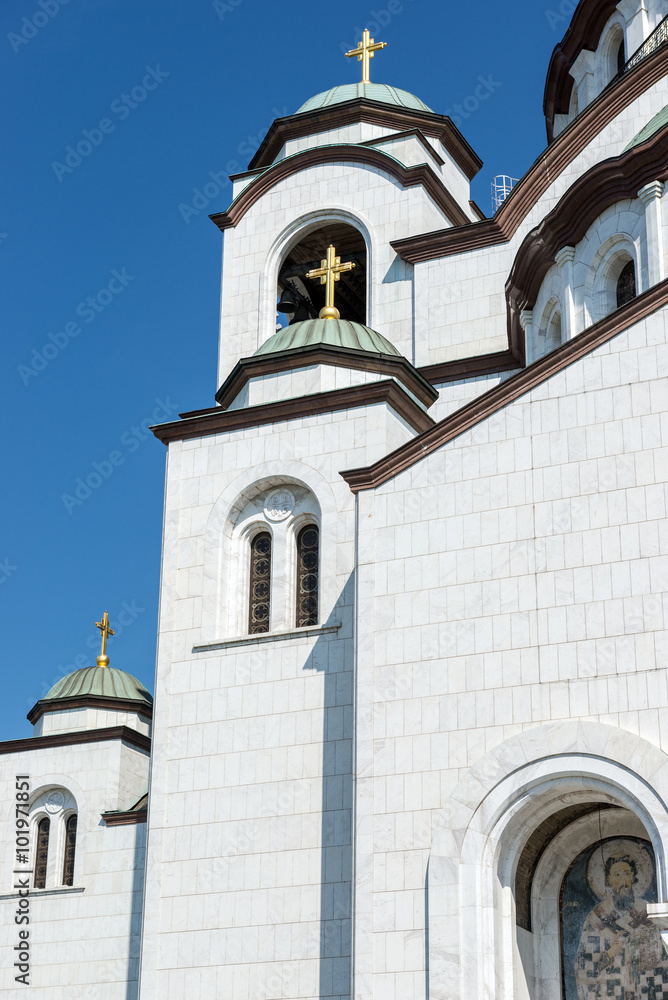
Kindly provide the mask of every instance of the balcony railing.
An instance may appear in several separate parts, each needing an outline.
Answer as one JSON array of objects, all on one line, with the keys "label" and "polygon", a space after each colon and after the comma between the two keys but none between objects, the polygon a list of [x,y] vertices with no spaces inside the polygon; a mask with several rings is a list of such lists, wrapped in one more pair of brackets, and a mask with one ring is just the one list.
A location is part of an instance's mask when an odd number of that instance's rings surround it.
[{"label": "balcony railing", "polygon": [[668,17],[666,17],[646,40],[643,44],[626,63],[622,72],[622,75],[628,72],[668,41]]}]

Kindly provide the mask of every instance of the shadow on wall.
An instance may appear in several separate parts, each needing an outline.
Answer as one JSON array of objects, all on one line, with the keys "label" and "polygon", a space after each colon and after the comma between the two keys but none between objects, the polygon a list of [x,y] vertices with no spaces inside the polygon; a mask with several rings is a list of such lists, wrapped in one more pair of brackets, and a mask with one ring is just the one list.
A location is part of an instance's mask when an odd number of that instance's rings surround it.
[{"label": "shadow on wall", "polygon": [[135,839],[133,861],[132,895],[130,931],[130,943],[128,956],[127,975],[126,1000],[138,1000],[138,988],[142,916],[145,853],[147,834],[147,823],[139,823],[133,827]]},{"label": "shadow on wall", "polygon": [[303,669],[324,673],[324,699],[322,745],[322,799],[319,944],[320,961],[319,996],[322,1000],[350,1000],[351,992],[352,827],[353,803],[352,770],[353,732],[353,661],[352,612],[354,597],[354,572],[339,597],[332,617],[343,622],[340,632],[319,637]]}]

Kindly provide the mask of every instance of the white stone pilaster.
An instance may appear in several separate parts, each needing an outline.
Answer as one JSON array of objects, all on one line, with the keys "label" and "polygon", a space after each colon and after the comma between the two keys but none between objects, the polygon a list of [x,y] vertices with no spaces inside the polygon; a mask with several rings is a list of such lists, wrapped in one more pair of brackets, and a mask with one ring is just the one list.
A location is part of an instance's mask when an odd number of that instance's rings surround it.
[{"label": "white stone pilaster", "polygon": [[595,52],[583,48],[568,72],[573,78],[578,91],[578,110],[582,111],[595,97],[595,79],[594,75],[595,65]]},{"label": "white stone pilaster", "polygon": [[573,271],[573,263],[575,256],[575,247],[568,246],[561,249],[555,256],[555,260],[561,270],[562,276],[562,341],[565,342],[575,336],[574,278]]},{"label": "white stone pilaster", "polygon": [[628,60],[644,42],[650,33],[647,4],[647,0],[621,0],[616,9],[621,13],[626,22],[626,56]]},{"label": "white stone pilaster", "polygon": [[356,544],[354,716],[355,722],[353,777],[354,801],[353,829],[352,976],[351,992],[353,1000],[373,1000],[373,869],[374,847],[373,831],[374,815],[373,790],[374,771],[373,760],[374,647],[374,597],[375,561],[374,498],[371,491],[362,491],[356,495]]},{"label": "white stone pilaster", "polygon": [[649,286],[655,285],[665,277],[662,213],[662,197],[664,189],[664,184],[657,180],[646,185],[637,193],[645,207],[646,239],[647,246],[648,278]]},{"label": "white stone pilaster", "polygon": [[519,321],[525,336],[525,360],[527,365],[531,364],[536,359],[536,352],[534,339],[533,322],[533,310],[525,309],[520,314]]}]

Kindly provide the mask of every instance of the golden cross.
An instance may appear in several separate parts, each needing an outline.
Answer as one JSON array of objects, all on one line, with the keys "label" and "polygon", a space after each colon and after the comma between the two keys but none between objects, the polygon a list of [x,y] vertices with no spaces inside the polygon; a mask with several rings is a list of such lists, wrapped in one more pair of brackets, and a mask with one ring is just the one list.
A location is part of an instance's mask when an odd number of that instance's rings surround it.
[{"label": "golden cross", "polygon": [[362,39],[357,48],[347,52],[345,56],[351,58],[357,56],[357,60],[363,62],[363,83],[370,83],[370,59],[375,56],[375,52],[383,49],[388,44],[383,42],[379,43],[375,43],[374,39],[371,39],[369,30],[365,28]]},{"label": "golden cross", "polygon": [[96,662],[98,667],[108,667],[109,663],[109,658],[106,653],[107,641],[108,637],[115,635],[115,631],[109,626],[108,612],[105,611],[101,622],[96,622],[95,625],[101,632],[101,638],[102,642],[100,655],[97,658]]},{"label": "golden cross", "polygon": [[306,274],[306,278],[321,278],[321,284],[326,284],[326,304],[320,313],[320,319],[340,319],[340,314],[334,303],[334,283],[340,281],[340,274],[351,270],[357,265],[353,262],[341,263],[341,258],[336,256],[336,251],[333,245],[329,245],[327,252],[327,258],[321,261],[321,268],[312,270]]}]

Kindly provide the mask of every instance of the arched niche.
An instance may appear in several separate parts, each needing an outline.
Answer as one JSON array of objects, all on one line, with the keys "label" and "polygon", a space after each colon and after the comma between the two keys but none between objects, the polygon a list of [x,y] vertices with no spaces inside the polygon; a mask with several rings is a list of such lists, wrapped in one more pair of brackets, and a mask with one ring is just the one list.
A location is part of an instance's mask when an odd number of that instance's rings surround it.
[{"label": "arched niche", "polygon": [[[598,816],[622,817],[621,824],[609,833],[646,838],[654,851],[658,901],[666,900],[665,858],[668,845],[668,757],[659,749],[631,732],[596,723],[556,723],[525,731],[493,750],[465,775],[444,806],[434,834],[428,872],[428,924],[430,996],[461,1000],[487,1000],[491,997],[528,1000],[555,1000],[559,999],[558,954],[549,970],[541,964],[556,938],[549,939],[550,925],[537,911],[533,891],[546,844],[540,844],[530,870],[532,932],[518,925],[517,901],[531,838],[554,823],[548,846],[566,829],[590,826],[583,838],[599,836]],[[537,980],[548,983],[542,993],[537,993]],[[564,871],[575,857],[564,857]]]},{"label": "arched niche", "polygon": [[632,234],[620,232],[604,242],[594,255],[587,274],[585,288],[585,307],[591,321],[596,322],[614,311],[629,298],[625,296],[620,302],[620,279],[623,275],[628,276],[631,264],[633,273],[632,292],[631,299],[642,291],[641,280],[640,257],[637,234]]},{"label": "arched niche", "polygon": [[[595,968],[587,969],[576,959],[592,944],[586,940],[593,926],[601,924],[595,907],[602,908],[601,916],[606,916],[609,885],[590,885],[587,876],[588,862],[598,861],[601,869],[606,861],[629,853],[626,845],[642,847],[640,853],[653,856],[650,834],[638,815],[609,801],[582,805],[581,815],[569,821],[565,818],[545,846],[534,869],[531,887],[531,929],[525,940],[522,971],[531,996],[536,1000],[551,1000],[562,997],[566,1000],[578,1000],[583,979],[589,975],[596,983]],[[663,950],[658,928],[651,924],[643,930],[654,938],[653,944],[660,962]],[[643,912],[642,896],[649,887],[642,884],[633,908]],[[605,996],[607,983],[599,982],[595,984]],[[651,899],[655,902],[656,886],[652,885]],[[556,820],[565,814],[557,813]]]},{"label": "arched niche", "polygon": [[610,25],[609,30],[604,34],[600,49],[600,66],[601,70],[600,89],[602,89],[620,74],[626,64],[626,47],[624,26],[620,15],[617,15],[620,19]]}]

